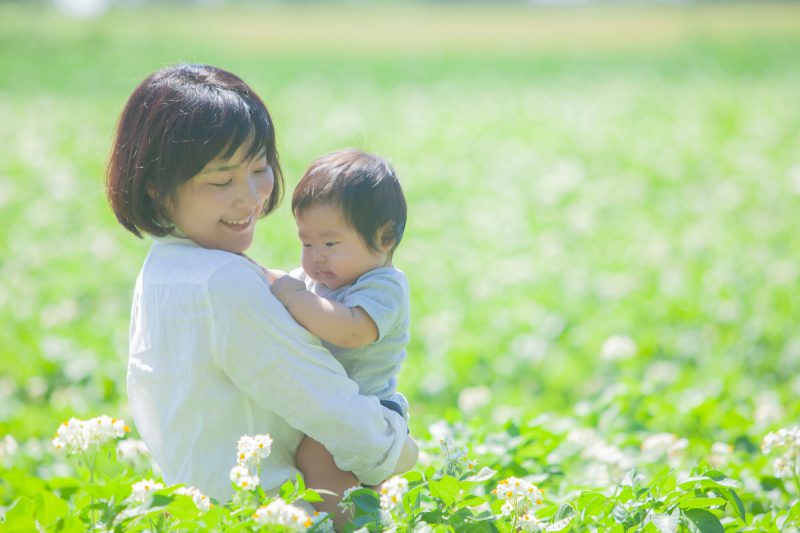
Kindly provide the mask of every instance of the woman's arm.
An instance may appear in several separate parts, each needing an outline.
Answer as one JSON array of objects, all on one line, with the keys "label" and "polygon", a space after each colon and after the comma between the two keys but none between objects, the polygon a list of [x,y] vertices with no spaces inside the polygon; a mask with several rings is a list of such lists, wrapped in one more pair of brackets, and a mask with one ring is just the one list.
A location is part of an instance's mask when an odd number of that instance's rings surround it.
[{"label": "woman's arm", "polygon": [[378,339],[378,328],[370,316],[360,307],[349,307],[343,304],[320,297],[307,290],[303,282],[290,276],[286,275],[275,279],[270,288],[273,294],[286,308],[297,322],[320,339],[342,348],[358,348],[371,343]]},{"label": "woman's arm", "polygon": [[297,324],[267,288],[266,281],[256,267],[245,260],[233,260],[211,277],[208,287],[209,306],[214,314],[215,360],[236,386],[253,401],[274,412],[292,426],[323,444],[332,454],[339,469],[353,472],[363,483],[374,484],[381,482],[394,472],[406,444],[407,425],[400,415],[382,407],[376,398],[359,394],[357,385],[347,377],[342,367],[314,336]]}]

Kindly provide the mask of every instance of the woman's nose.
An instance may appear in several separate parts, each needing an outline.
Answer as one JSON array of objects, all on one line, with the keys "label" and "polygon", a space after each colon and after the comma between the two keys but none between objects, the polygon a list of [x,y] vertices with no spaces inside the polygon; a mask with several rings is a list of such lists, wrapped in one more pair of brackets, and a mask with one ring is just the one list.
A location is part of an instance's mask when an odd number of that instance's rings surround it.
[{"label": "woman's nose", "polygon": [[240,202],[252,208],[256,206],[259,202],[260,193],[259,192],[258,185],[251,175],[249,176],[238,189],[238,198]]}]

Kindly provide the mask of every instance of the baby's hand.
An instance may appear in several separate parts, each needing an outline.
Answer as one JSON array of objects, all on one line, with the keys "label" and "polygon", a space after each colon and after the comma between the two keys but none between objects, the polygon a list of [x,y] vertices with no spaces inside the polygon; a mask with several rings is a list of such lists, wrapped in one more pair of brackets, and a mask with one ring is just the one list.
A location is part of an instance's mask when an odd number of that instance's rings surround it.
[{"label": "baby's hand", "polygon": [[270,287],[273,294],[284,306],[288,306],[289,301],[294,294],[298,292],[306,289],[305,284],[301,281],[294,278],[288,275],[283,275],[275,279]]}]

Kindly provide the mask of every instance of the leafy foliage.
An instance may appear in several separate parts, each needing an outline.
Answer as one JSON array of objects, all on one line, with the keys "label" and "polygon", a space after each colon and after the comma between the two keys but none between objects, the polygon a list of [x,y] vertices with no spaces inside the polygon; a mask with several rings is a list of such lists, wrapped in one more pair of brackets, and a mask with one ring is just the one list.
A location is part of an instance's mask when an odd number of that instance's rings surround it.
[{"label": "leafy foliage", "polygon": [[[313,156],[351,144],[390,156],[404,183],[410,207],[409,229],[394,259],[412,281],[413,338],[400,386],[412,403],[412,433],[430,444],[391,520],[402,530],[510,531],[516,527],[584,532],[798,531],[800,511],[796,456],[759,450],[765,435],[800,421],[800,337],[797,332],[800,236],[792,224],[800,207],[800,139],[798,7],[789,4],[706,6],[688,11],[541,11],[519,8],[427,14],[434,20],[456,20],[460,35],[420,28],[424,41],[407,47],[382,41],[358,6],[324,12],[318,26],[311,11],[260,11],[256,7],[111,11],[98,19],[71,20],[34,2],[0,4],[0,229],[0,505],[3,531],[83,531],[97,523],[123,530],[252,529],[255,511],[273,501],[257,491],[200,512],[192,497],[165,486],[140,505],[129,502],[134,482],[160,479],[147,454],[101,447],[91,456],[67,456],[51,447],[52,432],[66,419],[109,413],[128,419],[124,383],[130,289],[149,245],[119,230],[102,195],[103,166],[117,114],[136,82],[161,65],[187,60],[214,63],[240,74],[262,94],[274,115],[289,190]],[[287,269],[298,262],[295,229],[286,205],[261,223],[251,255],[264,264]],[[544,489],[543,503],[530,508],[529,517],[504,515],[496,484],[514,476]],[[354,496],[358,527],[383,528],[379,497],[366,489]],[[376,47],[327,41],[326,33],[295,29],[322,26],[375,40]],[[296,479],[282,490],[282,502],[315,499]],[[642,45],[618,37],[618,17],[640,29]],[[507,28],[518,20],[537,41]],[[450,438],[453,447],[441,452],[437,441]],[[546,24],[571,19],[555,33]],[[386,19],[407,20],[403,9]],[[593,46],[582,44],[590,27]],[[455,449],[470,453],[453,461]]]}]

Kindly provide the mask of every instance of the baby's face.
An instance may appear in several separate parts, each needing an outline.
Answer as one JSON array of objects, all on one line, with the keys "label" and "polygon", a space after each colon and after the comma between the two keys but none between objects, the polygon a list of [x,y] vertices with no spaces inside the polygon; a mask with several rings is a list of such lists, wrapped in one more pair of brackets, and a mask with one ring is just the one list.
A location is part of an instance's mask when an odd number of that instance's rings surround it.
[{"label": "baby's face", "polygon": [[302,266],[307,275],[316,281],[334,289],[353,283],[362,275],[369,271],[390,264],[388,250],[379,253],[368,247],[357,231],[347,223],[339,207],[328,202],[309,206],[295,216],[302,247]]}]

